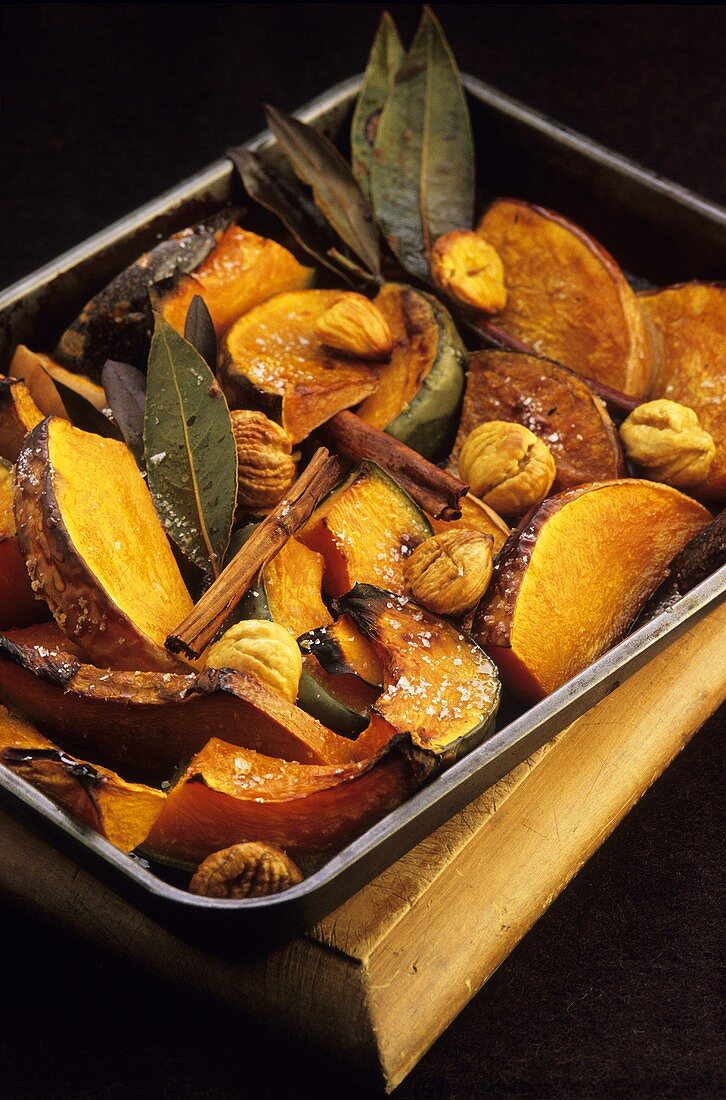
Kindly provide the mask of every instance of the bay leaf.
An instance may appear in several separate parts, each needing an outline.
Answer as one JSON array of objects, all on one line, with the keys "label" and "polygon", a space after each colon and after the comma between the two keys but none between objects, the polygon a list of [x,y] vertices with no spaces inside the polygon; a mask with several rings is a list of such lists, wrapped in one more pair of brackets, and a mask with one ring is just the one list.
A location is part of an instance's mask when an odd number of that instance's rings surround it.
[{"label": "bay leaf", "polygon": [[146,396],[146,378],[142,372],[130,364],[111,360],[107,360],[102,369],[102,383],[109,407],[127,445],[140,465],[143,465],[144,447],[143,435],[144,427],[144,412]]},{"label": "bay leaf", "polygon": [[405,54],[394,22],[389,13],[383,12],[370,53],[362,86],[356,102],[351,128],[351,161],[353,173],[366,198],[370,201],[370,167],[380,116],[393,84],[394,77]]},{"label": "bay leaf", "polygon": [[333,229],[370,272],[376,276],[380,274],[380,243],[377,229],[370,206],[357,183],[348,164],[332,143],[320,132],[282,111],[266,105],[265,110],[268,124],[298,177],[312,189],[314,201]]},{"label": "bay leaf", "polygon": [[408,272],[422,279],[429,279],[429,250],[440,235],[456,228],[471,228],[474,204],[474,149],[468,108],[458,69],[436,17],[426,7],[409,53],[399,67],[379,122],[370,177],[370,186],[375,216],[394,254]]},{"label": "bay leaf", "polygon": [[185,320],[185,326],[184,337],[199,353],[213,372],[216,372],[217,362],[217,340],[213,322],[207,306],[201,295],[195,294],[190,302]]},{"label": "bay leaf", "polygon": [[195,349],[160,316],[156,313],[147,370],[147,393],[144,424],[144,445],[148,484],[157,509],[167,532],[187,558],[210,576],[218,576],[230,535],[236,504],[237,482],[237,459],[229,409],[220,387],[208,365]]},{"label": "bay leaf", "polygon": [[248,195],[278,217],[304,250],[315,260],[336,274],[342,274],[328,254],[338,245],[338,239],[325,218],[312,201],[309,194],[296,178],[291,180],[260,155],[242,146],[229,149],[227,154],[233,162]]}]

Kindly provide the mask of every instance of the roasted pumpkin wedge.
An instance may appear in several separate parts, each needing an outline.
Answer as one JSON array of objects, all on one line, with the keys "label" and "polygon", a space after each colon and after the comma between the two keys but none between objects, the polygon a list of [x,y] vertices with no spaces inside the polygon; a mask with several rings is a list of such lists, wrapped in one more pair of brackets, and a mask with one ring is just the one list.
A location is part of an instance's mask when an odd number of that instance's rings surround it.
[{"label": "roasted pumpkin wedge", "polygon": [[555,461],[557,470],[554,492],[590,481],[614,479],[626,473],[617,432],[602,401],[595,394],[584,379],[568,369],[538,357],[508,352],[489,351],[471,354],[465,394],[457,436],[448,466],[456,472],[459,453],[468,434],[482,422],[494,420],[511,421],[524,425],[546,443]]},{"label": "roasted pumpkin wedge", "polygon": [[510,529],[503,519],[489,506],[472,495],[468,494],[460,499],[461,518],[455,520],[447,521],[429,517],[435,534],[454,529],[468,529],[491,535],[493,539],[493,553],[497,554],[504,544],[510,533]]},{"label": "roasted pumpkin wedge", "polygon": [[655,333],[658,366],[649,394],[650,398],[667,398],[691,408],[697,413],[700,425],[710,433],[716,445],[716,454],[705,484],[698,488],[698,496],[717,501],[726,501],[726,284],[694,282],[640,294],[639,300]]},{"label": "roasted pumpkin wedge", "polygon": [[494,326],[539,354],[560,362],[581,374],[636,398],[647,394],[653,367],[652,351],[638,300],[614,259],[578,226],[552,211],[515,199],[498,199],[488,208],[476,230],[497,250],[503,262],[508,296],[506,308],[494,318]]},{"label": "roasted pumpkin wedge", "polygon": [[428,458],[440,458],[452,433],[452,427],[463,389],[466,353],[453,321],[447,310],[432,296],[404,285],[385,284],[374,301],[386,318],[392,331],[394,343],[390,360],[382,370],[378,389],[358,407],[357,414],[373,426],[386,431]]},{"label": "roasted pumpkin wedge", "polygon": [[345,845],[403,801],[416,785],[410,767],[395,751],[375,759],[338,766],[315,766],[290,763],[235,747],[218,740],[211,740],[190,764],[170,794],[140,852],[149,858],[186,867],[196,867],[207,855],[241,841],[265,841],[283,849],[297,860],[313,860]]},{"label": "roasted pumpkin wedge", "polygon": [[[315,628],[332,622],[332,616],[323,602],[321,592],[324,562],[322,557],[292,537],[266,568],[262,575],[241,602],[235,618],[271,619],[284,627],[296,638]],[[348,670],[347,675],[330,676],[313,657],[305,655],[303,659],[303,669],[298,691],[297,705],[320,720],[329,728],[346,735],[358,733],[367,725],[370,707],[378,693]]]},{"label": "roasted pumpkin wedge", "polygon": [[321,554],[325,560],[324,589],[333,597],[340,596],[351,589],[356,582],[377,584],[398,593],[404,593],[403,561],[417,545],[432,534],[432,528],[424,514],[402,488],[375,463],[363,462],[322,502],[298,536],[305,545]]},{"label": "roasted pumpkin wedge", "polygon": [[44,415],[33,399],[28,388],[23,381],[13,378],[0,377],[0,457],[11,463],[15,462],[25,439],[29,432],[42,420]]},{"label": "roasted pumpkin wedge", "polygon": [[154,289],[154,306],[175,329],[183,334],[188,309],[193,297],[198,294],[204,299],[218,335],[225,331],[239,316],[278,293],[302,289],[310,285],[315,271],[302,266],[288,250],[278,243],[232,224],[224,233],[214,249],[191,274],[178,273]]},{"label": "roasted pumpkin wedge", "polygon": [[637,612],[667,574],[670,561],[710,521],[710,514],[703,506],[669,486],[644,480],[622,479],[567,490],[544,501],[512,538],[496,561],[492,585],[477,609],[472,634],[496,662],[506,687],[531,701],[544,697],[589,665],[623,636]]},{"label": "roasted pumpkin wedge", "polygon": [[383,663],[376,647],[361,634],[351,617],[341,613],[336,620],[302,634],[298,639],[304,653],[314,657],[324,670],[336,677],[354,674],[368,685],[377,688],[380,695],[384,674]]},{"label": "roasted pumpkin wedge", "polygon": [[315,333],[316,323],[330,307],[344,299],[347,292],[332,290],[305,290],[278,295],[239,318],[223,338],[220,350],[220,377],[231,407],[257,408],[278,421],[298,443],[336,413],[359,402],[374,391],[378,383],[379,369],[368,362],[338,355],[329,350]]},{"label": "roasted pumpkin wedge", "polygon": [[110,770],[67,755],[45,738],[31,725],[0,707],[0,763],[21,777],[71,814],[73,818],[99,833],[123,852],[129,852],[144,840],[163,807],[166,796],[161,790],[140,784],[127,782]]},{"label": "roasted pumpkin wedge", "polygon": [[361,743],[372,743],[375,737],[388,730],[388,737],[404,737],[410,754],[438,765],[449,763],[493,733],[500,696],[500,686],[496,667],[479,646],[452,624],[434,615],[408,599],[366,584],[359,584],[338,602],[340,609],[352,619],[363,635],[376,645],[384,667],[384,690],[374,705],[370,727],[361,737]]},{"label": "roasted pumpkin wedge", "polygon": [[45,419],[27,439],[17,462],[15,507],[19,541],[35,591],[45,597],[57,622],[82,648],[92,661],[119,669],[162,669],[179,667],[179,662],[164,649],[165,638],[185,617],[193,607],[145,482],[130,451],[124,444],[75,429],[68,421],[52,417]]},{"label": "roasted pumpkin wedge", "polygon": [[194,226],[184,229],[158,244],[123,271],[85,305],[80,314],[63,334],[54,352],[54,359],[74,371],[88,374],[98,382],[105,359],[132,363],[139,367],[145,366],[153,321],[148,292],[154,285],[180,272],[192,272],[211,253],[227,228],[235,219],[236,211],[229,209],[213,215]]},{"label": "roasted pumpkin wedge", "polygon": [[45,354],[32,351],[24,345],[18,345],[11,363],[11,374],[24,380],[34,400],[44,415],[56,415],[66,419],[73,419],[63,399],[63,390],[69,391],[90,404],[99,412],[103,412],[108,403],[103,387],[85,375],[67,369]]},{"label": "roasted pumpkin wedge", "polygon": [[282,758],[309,763],[326,763],[348,760],[350,741],[325,728],[321,723],[251,676],[225,669],[202,674],[110,671],[83,663],[75,647],[62,637],[55,624],[0,634],[0,702],[27,718],[65,750],[113,768],[126,778],[155,784],[167,779],[177,765],[202,747],[213,736]]}]

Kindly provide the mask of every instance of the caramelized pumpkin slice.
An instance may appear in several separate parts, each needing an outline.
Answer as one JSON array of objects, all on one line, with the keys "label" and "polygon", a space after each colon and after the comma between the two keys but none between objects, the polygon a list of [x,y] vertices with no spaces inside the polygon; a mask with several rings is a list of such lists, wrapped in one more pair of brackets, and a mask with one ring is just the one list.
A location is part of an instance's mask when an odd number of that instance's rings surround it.
[{"label": "caramelized pumpkin slice", "polygon": [[338,677],[353,673],[370,686],[380,689],[383,684],[383,663],[376,647],[363,636],[350,616],[342,613],[335,621],[302,634],[298,639],[304,653],[315,659],[329,674]]},{"label": "caramelized pumpkin slice", "polygon": [[100,381],[101,370],[107,358],[140,366],[145,366],[152,326],[152,316],[148,292],[156,284],[180,272],[192,272],[212,252],[225,230],[235,218],[235,210],[225,210],[160,242],[118,275],[84,306],[80,314],[62,336],[53,357],[74,372],[88,372],[94,380]]},{"label": "caramelized pumpkin slice", "polygon": [[716,445],[716,454],[706,483],[697,493],[708,499],[726,501],[726,285],[695,282],[641,294],[639,300],[655,332],[658,348],[658,366],[649,395],[650,398],[666,398],[690,407],[697,413],[701,426],[711,434]]},{"label": "caramelized pumpkin slice", "polygon": [[331,306],[345,297],[346,292],[331,290],[309,290],[278,295],[242,316],[227,332],[220,349],[220,371],[222,383],[231,407],[257,407],[277,421],[299,442],[336,413],[357,403],[374,391],[378,382],[378,369],[365,361],[337,356],[323,345],[315,332],[315,323]]},{"label": "caramelized pumpkin slice", "polygon": [[[332,621],[332,616],[323,602],[321,592],[324,564],[322,557],[292,537],[264,570],[262,575],[242,601],[238,611],[240,618],[270,619],[284,627],[295,638]],[[297,701],[298,705],[335,731],[348,736],[359,732],[367,725],[370,707],[377,694],[348,668],[343,676],[330,676],[313,657],[305,654]]]},{"label": "caramelized pumpkin slice", "polygon": [[468,434],[484,421],[499,420],[521,423],[546,443],[556,463],[555,492],[585,482],[614,479],[626,473],[617,433],[604,405],[584,379],[568,369],[544,359],[517,353],[487,351],[471,354],[459,429],[448,466],[456,473],[459,453]]},{"label": "caramelized pumpkin slice", "polygon": [[415,547],[432,533],[432,527],[423,513],[403,489],[377,465],[367,461],[362,463],[322,502],[298,537],[305,545],[321,554],[325,561],[324,588],[332,597],[340,596],[351,589],[356,582],[375,584],[398,593],[404,593],[403,562]]},{"label": "caramelized pumpkin slice", "polygon": [[474,617],[473,635],[495,660],[506,686],[531,701],[544,697],[584,669],[622,637],[638,611],[666,575],[670,561],[712,518],[704,507],[671,487],[643,480],[623,479],[568,490],[544,501],[509,544],[495,565],[494,578]]},{"label": "caramelized pumpkin slice", "polygon": [[26,436],[43,418],[43,414],[36,404],[24,382],[14,378],[5,378],[0,376],[0,457],[12,463],[16,461]]},{"label": "caramelized pumpkin slice", "polygon": [[472,495],[468,494],[460,499],[461,516],[458,520],[447,521],[429,517],[433,529],[436,534],[454,529],[468,529],[491,535],[493,539],[493,553],[497,554],[504,544],[510,533],[510,529],[503,519],[489,506]]},{"label": "caramelized pumpkin slice", "polygon": [[397,753],[389,753],[379,760],[355,762],[342,766],[315,766],[290,763],[212,740],[194,759],[167,798],[166,804],[141,849],[145,856],[182,866],[196,867],[207,855],[241,841],[265,841],[283,849],[297,860],[315,858],[344,846],[404,800],[414,787],[409,767]]},{"label": "caramelized pumpkin slice", "polygon": [[130,779],[159,783],[168,777],[181,761],[188,758],[214,736],[269,754],[307,763],[326,763],[349,759],[349,742],[251,676],[230,670],[216,670],[202,675],[171,673],[109,671],[85,664],[54,624],[0,635],[0,701],[30,720],[67,751],[98,761]]},{"label": "caramelized pumpkin slice", "polygon": [[387,432],[429,458],[438,458],[452,433],[451,428],[463,391],[466,353],[453,321],[447,310],[432,296],[400,284],[385,284],[374,301],[389,322],[394,342],[390,361],[383,367],[378,388],[357,410],[358,415],[368,423]]},{"label": "caramelized pumpkin slice", "polygon": [[189,614],[192,604],[145,482],[130,451],[124,444],[76,429],[67,421],[52,417],[44,420],[26,440],[17,465],[16,516],[20,543],[35,591],[44,595],[60,627],[79,644],[94,662],[121,669],[162,669],[180,665],[164,648],[165,637]]},{"label": "caramelized pumpkin slice", "polygon": [[135,783],[128,783],[112,771],[66,755],[25,721],[9,714],[5,707],[0,707],[0,763],[28,782],[68,812],[77,820],[104,836],[116,847],[125,852],[131,851],[145,838],[162,809],[166,796],[161,790]]},{"label": "caramelized pumpkin slice", "polygon": [[[17,347],[10,365],[10,375],[24,381],[35,403],[44,415],[53,415],[69,419],[67,411],[56,386],[46,367],[53,362],[49,357],[32,351],[22,344]],[[57,364],[53,364],[57,370],[64,370]],[[68,370],[63,373],[75,378]]]},{"label": "caramelized pumpkin slice", "polygon": [[302,289],[309,286],[314,274],[313,270],[303,267],[288,250],[278,243],[232,224],[224,233],[214,249],[191,274],[177,274],[166,284],[160,284],[154,295],[154,306],[176,330],[183,334],[188,309],[193,297],[198,294],[203,298],[208,308],[218,335],[225,331],[239,316],[278,293]]},{"label": "caramelized pumpkin slice", "polygon": [[496,327],[539,354],[562,363],[578,373],[640,399],[648,392],[652,371],[652,352],[637,298],[614,259],[578,226],[547,209],[514,199],[499,199],[490,206],[476,230],[495,248],[503,260],[508,297],[506,308],[493,320]]},{"label": "caramelized pumpkin slice", "polygon": [[18,544],[13,506],[14,489],[12,466],[0,457],[0,631],[15,627],[24,627],[49,618],[49,610],[44,601],[35,598],[23,555]]},{"label": "caramelized pumpkin slice", "polygon": [[375,727],[380,723],[396,735],[404,735],[416,757],[433,758],[437,764],[449,763],[493,733],[500,696],[500,686],[496,667],[476,643],[450,623],[437,617],[408,599],[369,585],[360,584],[339,601],[340,609],[350,616],[364,635],[377,646],[384,668],[384,691],[375,704],[370,729],[360,736],[364,742],[375,736]]}]

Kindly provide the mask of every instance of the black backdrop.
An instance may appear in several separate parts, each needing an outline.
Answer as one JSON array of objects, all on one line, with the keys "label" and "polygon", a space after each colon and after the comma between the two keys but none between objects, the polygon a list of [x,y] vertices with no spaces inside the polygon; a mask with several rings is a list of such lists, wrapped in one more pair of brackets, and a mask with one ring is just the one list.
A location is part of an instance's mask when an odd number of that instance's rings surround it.
[{"label": "black backdrop", "polygon": [[[485,1097],[716,1097],[726,1089],[719,994],[723,823],[723,723],[712,719],[396,1093],[401,1099]],[[4,192],[0,284],[19,277],[212,159],[260,128],[262,100],[291,108],[363,66],[381,5],[30,4],[4,7],[2,31],[2,160]],[[726,101],[723,66],[726,18],[719,6],[446,5],[438,9],[462,68],[717,201],[726,202]],[[177,998],[80,946],[11,912],[2,912],[3,947],[0,1042],[0,1094],[8,1100],[21,1098],[271,1097],[314,1088],[319,1097],[359,1094],[250,1033],[247,1027]],[[418,17],[417,5],[392,5],[400,29],[409,38]]]}]

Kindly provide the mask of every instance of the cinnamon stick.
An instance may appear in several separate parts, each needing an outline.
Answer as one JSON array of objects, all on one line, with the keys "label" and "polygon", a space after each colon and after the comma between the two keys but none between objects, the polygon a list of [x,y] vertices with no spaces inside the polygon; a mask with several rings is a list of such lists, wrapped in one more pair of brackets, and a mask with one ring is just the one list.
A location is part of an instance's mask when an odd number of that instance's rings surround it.
[{"label": "cinnamon stick", "polygon": [[258,574],[276,555],[290,538],[307,522],[318,503],[340,480],[342,472],[338,459],[330,455],[325,447],[320,447],[304,471],[295,482],[285,497],[263,521],[198,602],[187,617],[166,640],[166,648],[175,653],[182,653],[191,658],[198,658],[212,641]]},{"label": "cinnamon stick", "polygon": [[452,520],[461,517],[460,500],[469,489],[464,482],[436,466],[395,438],[373,427],[351,412],[345,410],[335,415],[317,431],[342,456],[357,461],[367,459],[375,462],[390,474],[427,514],[443,520]]},{"label": "cinnamon stick", "polygon": [[[466,322],[461,326],[480,346],[521,353],[541,358],[540,354],[528,345],[504,332],[489,321],[479,320],[473,322]],[[640,403],[637,399],[591,378],[583,377],[587,384],[604,402],[610,414],[614,419],[621,420],[627,417]]]}]

